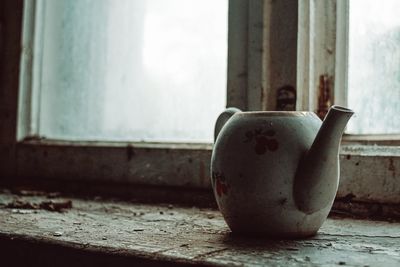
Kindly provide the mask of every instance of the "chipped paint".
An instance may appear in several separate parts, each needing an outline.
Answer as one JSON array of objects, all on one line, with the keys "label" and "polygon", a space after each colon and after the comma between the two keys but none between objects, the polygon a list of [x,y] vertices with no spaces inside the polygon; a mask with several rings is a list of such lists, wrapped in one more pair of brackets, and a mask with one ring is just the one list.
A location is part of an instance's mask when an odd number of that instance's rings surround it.
[{"label": "chipped paint", "polygon": [[346,148],[342,149],[341,156],[341,177],[337,197],[342,198],[350,193],[356,196],[353,200],[364,202],[372,202],[392,204],[396,204],[400,203],[400,176],[397,171],[400,167],[400,154],[392,149],[387,149],[384,153],[379,153],[374,146],[369,150],[365,147],[361,149],[358,147],[351,148],[347,146]]},{"label": "chipped paint", "polygon": [[169,145],[163,144],[122,144],[110,143],[64,142],[47,140],[43,142],[34,141],[18,144],[18,163],[17,176],[22,178],[35,177],[44,180],[49,179],[56,181],[80,180],[84,182],[91,181],[101,181],[157,185],[182,186],[200,188],[210,188],[209,171],[211,150],[209,146],[201,145],[196,146],[173,144]]},{"label": "chipped paint", "polygon": [[135,155],[135,151],[133,145],[129,144],[127,147],[127,160],[130,161],[134,156]]}]

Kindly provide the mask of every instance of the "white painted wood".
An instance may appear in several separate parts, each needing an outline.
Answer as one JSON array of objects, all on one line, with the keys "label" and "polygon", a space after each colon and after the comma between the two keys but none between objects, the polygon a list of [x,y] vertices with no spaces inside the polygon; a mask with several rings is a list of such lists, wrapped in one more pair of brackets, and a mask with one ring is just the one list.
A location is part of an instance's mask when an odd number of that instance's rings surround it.
[{"label": "white painted wood", "polygon": [[265,48],[266,30],[265,9],[269,1],[264,0],[246,1],[240,1],[234,0],[229,2],[229,25],[228,66],[228,87],[227,106],[239,108],[243,110],[264,110],[266,101],[266,79],[268,63],[266,59],[268,52]]},{"label": "white painted wood", "polygon": [[279,89],[285,86],[296,88],[297,64],[298,14],[298,1],[286,0],[278,1],[266,1],[264,10],[265,30],[264,28],[265,35],[264,45],[265,53],[264,60],[265,64],[264,69],[266,73],[265,77],[266,95],[264,103],[266,110],[277,110],[277,94]]},{"label": "white painted wood", "polygon": [[318,108],[318,88],[320,75],[328,75],[330,83],[330,88],[334,88],[335,67],[336,53],[336,0],[325,1],[311,0],[303,0],[299,2],[299,31],[298,52],[299,58],[298,69],[297,88],[299,88],[298,94],[297,109],[302,110],[316,111]]},{"label": "white painted wood", "polygon": [[386,146],[399,147],[400,145],[400,135],[393,135],[389,134],[383,135],[353,135],[345,134],[342,139],[342,143],[346,144],[361,145]]},{"label": "white painted wood", "polygon": [[235,107],[243,110],[247,110],[247,96],[248,66],[247,58],[248,36],[248,31],[249,1],[233,0],[229,1],[228,34],[228,64],[227,68],[228,72],[227,77],[227,107]]},{"label": "white painted wood", "polygon": [[[176,186],[182,186],[198,188],[211,188],[210,181],[210,165],[212,146],[205,144],[173,144],[106,142],[74,142],[42,140],[43,141],[27,141],[20,143],[17,147],[17,174],[19,178],[58,181],[96,181],[151,185]],[[343,147],[340,154],[341,166],[341,176],[338,196],[342,197],[351,194],[355,195],[354,200],[385,203],[400,203],[400,153],[397,147],[357,146],[348,145]]]},{"label": "white painted wood", "polygon": [[39,123],[41,80],[41,66],[43,35],[43,27],[45,20],[43,13],[45,2],[32,0],[33,1],[25,1],[24,10],[23,31],[22,50],[20,68],[21,66],[19,96],[17,140],[21,140],[27,136],[36,136],[39,131]]},{"label": "white painted wood", "polygon": [[248,68],[247,101],[248,111],[265,110],[266,82],[267,69],[269,65],[265,58],[266,52],[265,45],[265,24],[264,10],[269,1],[259,0],[254,1],[249,1],[248,39],[248,48],[247,52]]},{"label": "white painted wood", "polygon": [[345,197],[351,195],[354,200],[369,202],[386,203],[396,204],[400,203],[400,151],[398,147],[392,146],[364,146],[343,146],[341,154],[341,179],[338,192],[337,197]]},{"label": "white painted wood", "polygon": [[335,76],[334,90],[333,95],[335,104],[343,106],[347,106],[347,94],[348,60],[348,50],[349,40],[348,36],[349,24],[349,4],[348,0],[337,0],[336,33],[336,45],[335,43],[336,51],[335,72]]},{"label": "white painted wood", "polygon": [[31,103],[32,97],[31,93],[32,77],[33,53],[34,55],[33,47],[35,20],[35,12],[36,0],[31,1],[26,1],[24,6],[23,15],[22,44],[19,81],[20,84],[19,89],[18,116],[17,139],[18,141],[25,137],[32,134],[30,128],[31,122],[31,113],[32,107]]},{"label": "white painted wood", "polygon": [[300,0],[299,3],[299,7],[298,14],[299,12],[298,33],[297,60],[297,97],[296,110],[312,110],[308,107],[310,107],[310,75],[313,71],[312,67],[310,64],[310,45],[311,47],[310,38],[310,24],[311,26],[310,19],[311,19],[310,12],[310,2],[307,0]]},{"label": "white painted wood", "polygon": [[59,181],[96,181],[168,186],[178,186],[208,188],[210,184],[209,168],[211,153],[211,145],[203,144],[175,144],[100,142],[43,141],[26,141],[17,145],[17,177],[25,179],[31,179]]}]

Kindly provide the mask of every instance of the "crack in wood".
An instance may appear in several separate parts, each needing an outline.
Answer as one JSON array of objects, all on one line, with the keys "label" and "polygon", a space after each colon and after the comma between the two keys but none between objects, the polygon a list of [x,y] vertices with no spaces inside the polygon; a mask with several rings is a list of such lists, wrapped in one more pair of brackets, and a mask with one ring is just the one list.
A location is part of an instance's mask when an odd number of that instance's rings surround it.
[{"label": "crack in wood", "polygon": [[193,259],[197,260],[212,256],[224,251],[226,251],[229,249],[227,248],[223,248],[219,249],[208,252],[202,254],[194,257]]}]

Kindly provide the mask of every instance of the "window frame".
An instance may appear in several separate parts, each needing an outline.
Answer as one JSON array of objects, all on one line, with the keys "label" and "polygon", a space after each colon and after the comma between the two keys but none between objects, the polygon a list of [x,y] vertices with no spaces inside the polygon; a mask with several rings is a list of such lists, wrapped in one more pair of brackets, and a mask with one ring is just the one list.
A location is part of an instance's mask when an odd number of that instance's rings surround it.
[{"label": "window frame", "polygon": [[[309,110],[317,112],[318,108],[318,95],[319,79],[320,75],[327,75],[331,103],[337,105],[348,106],[347,100],[348,70],[349,16],[349,0],[329,0],[321,1],[309,0],[299,1],[299,22],[297,80],[297,88],[301,88],[298,92],[297,110]],[[349,145],[400,145],[400,134],[382,134],[378,135],[372,134],[347,134],[345,133],[343,137],[343,143]]]},{"label": "window frame", "polygon": [[[212,144],[139,143],[135,142],[76,142],[40,139],[40,137],[28,134],[32,128],[24,128],[17,133],[17,122],[27,125],[27,118],[31,117],[30,111],[35,102],[30,102],[32,91],[19,91],[18,80],[25,89],[33,87],[23,83],[28,80],[19,79],[20,54],[22,54],[21,71],[25,77],[31,75],[27,69],[32,63],[32,47],[23,40],[22,53],[16,43],[21,42],[22,32],[15,29],[22,26],[22,18],[23,0],[12,1],[3,1],[5,11],[1,18],[7,21],[4,28],[14,30],[11,38],[0,38],[11,53],[3,54],[2,92],[5,96],[0,102],[4,106],[3,111],[11,116],[3,119],[4,123],[0,131],[1,158],[3,163],[0,169],[1,176],[10,179],[0,179],[0,182],[12,180],[49,180],[62,182],[77,181],[97,181],[136,184],[206,188],[210,187],[209,173]],[[337,51],[343,51],[342,42],[336,37],[340,29],[337,25],[341,20],[336,17],[344,14],[339,0],[320,1],[260,0],[249,1],[231,0],[229,6],[227,106],[234,106],[246,110],[274,110],[276,106],[276,89],[286,83],[305,90],[298,90],[298,100],[297,109],[306,110],[315,110],[316,92],[315,79],[320,70],[334,77],[335,89],[346,77],[336,75],[342,71],[337,55]],[[384,146],[378,151],[361,142],[348,142],[345,137],[340,155],[341,165],[341,180],[337,197],[353,195],[355,200],[371,202],[400,203],[400,176],[396,170],[400,169],[400,154],[397,146]],[[328,20],[321,24],[330,29],[321,28],[320,38],[312,38],[310,30],[310,10],[318,7],[322,15],[319,19]],[[318,65],[310,64],[315,47],[318,52]],[[336,89],[332,92],[334,97],[340,100],[340,93]],[[25,1],[25,9],[30,5],[34,5],[34,1]],[[16,113],[18,105],[28,107]],[[24,33],[24,38],[32,40],[32,35]],[[294,12],[294,16],[287,16],[288,9]],[[13,73],[8,77],[5,72]],[[19,14],[13,16],[7,14]]]},{"label": "window frame", "polygon": [[[347,106],[346,94],[347,84],[348,42],[349,0],[329,0],[325,1],[311,0],[299,1],[299,10],[297,86],[298,90],[297,109],[317,112],[319,107],[318,98],[319,77],[325,74],[328,78],[328,86],[331,103]],[[340,151],[341,175],[337,197],[344,198],[350,196],[355,201],[389,203],[400,203],[400,176],[396,171],[400,165],[400,135],[356,135],[344,134]]]},{"label": "window frame", "polygon": [[[40,12],[41,5],[36,5],[37,0],[26,1],[22,42],[29,52],[21,55],[21,68],[19,106],[19,114],[15,176],[24,179],[38,179],[66,181],[74,179],[78,180],[115,181],[125,183],[153,185],[184,186],[204,188],[210,188],[210,180],[208,176],[212,148],[212,144],[161,143],[81,141],[68,141],[44,139],[36,135],[37,123],[33,118],[37,117],[40,89],[40,85],[32,83],[32,77],[39,74],[31,72],[35,66],[40,66],[40,62],[35,62],[35,57],[40,58],[41,54],[33,54],[35,45],[41,47],[40,38],[34,38],[35,34],[42,34],[41,28],[34,26],[41,23],[41,18],[35,16],[36,11]],[[228,42],[235,45],[228,47],[228,69],[227,106],[235,106],[245,110],[273,110],[275,106],[275,95],[268,95],[269,89],[282,81],[269,77],[283,77],[284,71],[290,74],[292,85],[295,81],[295,64],[290,64],[291,72],[281,66],[273,69],[269,61],[276,60],[281,56],[289,63],[295,61],[296,33],[291,33],[291,59],[286,51],[272,44],[287,36],[283,32],[270,42],[269,29],[277,24],[281,24],[289,28],[297,24],[297,16],[284,25],[278,15],[266,20],[275,7],[271,2],[234,0],[229,2],[229,17],[230,29],[241,29],[228,32]],[[277,8],[282,13],[286,6],[282,6]],[[155,170],[150,170],[150,166],[157,166]]]}]

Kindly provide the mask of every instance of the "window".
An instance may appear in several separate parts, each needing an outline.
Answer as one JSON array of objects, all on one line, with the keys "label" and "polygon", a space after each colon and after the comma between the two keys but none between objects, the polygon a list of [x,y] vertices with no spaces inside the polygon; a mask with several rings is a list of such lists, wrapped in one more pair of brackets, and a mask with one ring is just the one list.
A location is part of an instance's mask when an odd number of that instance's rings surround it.
[{"label": "window", "polygon": [[348,62],[347,103],[356,110],[358,115],[349,124],[347,132],[351,134],[400,134],[400,120],[396,118],[400,111],[399,101],[400,97],[400,19],[397,13],[400,8],[400,2],[393,0],[374,1],[370,0],[350,0],[348,5],[349,10],[348,19],[349,26],[348,37]]},{"label": "window", "polygon": [[[15,80],[7,83],[2,92],[13,104],[4,105],[4,110],[11,114],[1,132],[4,143],[1,152],[11,163],[6,166],[11,176],[39,179],[70,181],[74,179],[208,188],[210,182],[208,176],[212,128],[216,116],[225,104],[247,110],[273,110],[277,108],[278,90],[286,86],[297,88],[296,109],[324,112],[328,104],[351,104],[360,85],[353,85],[358,78],[351,76],[357,68],[352,57],[351,33],[358,15],[352,15],[352,4],[343,0],[310,1],[270,0],[243,1],[239,0],[221,1],[210,3],[202,1],[193,3],[213,8],[196,7],[191,16],[187,16],[190,1],[160,1],[97,1],[96,9],[78,9],[75,5],[90,5],[91,1],[25,1],[23,50],[19,98],[19,113],[18,142],[14,141],[15,133],[11,129],[15,129],[17,101],[15,75],[6,78]],[[344,146],[342,150],[342,178],[338,196],[354,194],[358,200],[397,203],[400,193],[400,180],[396,171],[400,166],[396,137],[369,136],[367,141],[387,141],[392,147]],[[181,37],[189,47],[180,49],[178,54],[186,55],[180,60],[174,61],[176,53],[144,53],[155,45],[165,44],[176,47],[166,36],[161,44],[154,44],[153,40],[164,35],[171,22],[162,18],[157,12],[170,17],[173,3],[186,8],[187,13],[173,16],[181,27],[181,15],[186,19],[200,19],[199,23],[185,21],[183,28],[190,28],[184,36],[193,36],[193,30],[200,24],[213,23],[212,17],[221,24],[204,27],[192,40]],[[143,57],[141,66],[122,67],[131,47],[140,47],[134,38],[124,43],[120,39],[132,28],[136,27],[143,44],[151,44],[147,48],[141,46],[135,57]],[[123,91],[138,88],[137,94],[145,99],[147,93],[167,89],[188,97],[181,103],[175,101],[174,96],[161,91],[162,106],[149,100],[147,104]],[[354,124],[348,129],[349,133],[396,134],[398,120],[391,119],[379,131],[371,130],[368,123]],[[125,18],[115,15],[125,13],[128,7],[119,5],[139,5],[146,2],[144,9],[157,8],[147,19]],[[212,52],[198,51],[194,53],[190,45],[203,45],[203,40],[195,39],[203,33],[213,36]],[[191,63],[196,74],[189,72],[189,77],[179,77],[176,85],[165,79],[166,73],[176,73],[176,67],[187,70]],[[113,23],[120,25],[116,34],[119,49],[111,49],[114,44],[104,36]],[[77,46],[72,49],[62,38],[77,39],[87,45],[89,40],[97,40],[94,47]],[[20,56],[8,38],[5,46],[15,49],[4,62],[14,62],[14,67]],[[165,114],[185,110],[180,118],[167,123]],[[90,69],[82,65],[91,63],[97,71],[85,77],[79,74]],[[138,80],[123,72],[133,67],[141,74]],[[118,91],[115,103],[104,104],[101,99],[110,99],[109,94]],[[81,57],[64,58],[58,51],[67,51],[73,55],[85,54]],[[9,14],[22,10],[22,2],[16,1]],[[365,136],[346,138],[364,145]],[[85,39],[85,33],[93,32],[93,28],[102,34]],[[67,112],[75,112],[77,121],[67,121]],[[394,51],[395,46],[392,41],[380,44]],[[58,92],[54,85],[64,79],[60,88],[72,88]],[[210,77],[190,87],[196,77]],[[154,116],[155,112],[162,113],[151,122],[141,118]],[[172,64],[164,67],[156,60],[160,58]],[[107,113],[110,120],[100,123],[98,119]],[[65,76],[77,73],[72,81],[65,80]],[[391,98],[395,100],[397,91],[394,84]],[[84,13],[85,20],[71,19]],[[397,112],[396,105],[388,104],[392,112]],[[54,40],[49,39],[53,30],[58,38]],[[392,26],[387,36],[395,38]],[[63,19],[71,22],[74,26],[63,25]],[[148,92],[138,85],[150,85]],[[192,131],[186,127],[188,121],[194,127]],[[73,108],[65,109],[68,103],[74,103]],[[130,115],[132,107],[132,120],[123,118]],[[112,74],[104,74],[112,66]],[[181,35],[180,28],[172,33]],[[98,58],[96,50],[104,52]],[[112,84],[119,86],[111,92]],[[128,64],[141,65],[133,60]],[[157,33],[161,24],[164,30]],[[43,51],[39,58],[36,51]],[[17,21],[19,17],[6,19]],[[193,61],[187,59],[193,53]],[[152,86],[160,82],[162,87]],[[396,65],[385,61],[387,66]],[[225,57],[229,63],[224,67]],[[385,51],[378,46],[377,51]],[[360,113],[359,118],[366,117]]]},{"label": "window", "polygon": [[[398,43],[397,32],[400,25],[396,11],[399,7],[397,1],[377,1],[339,0],[337,1],[303,1],[299,9],[299,44],[298,49],[299,57],[297,86],[304,89],[299,92],[298,108],[317,111],[335,103],[351,107],[356,111],[356,115],[349,123],[346,133],[353,135],[367,134],[374,139],[372,135],[381,134],[380,139],[391,137],[387,135],[399,134],[400,130],[399,120],[394,119],[397,109],[396,103],[400,99],[399,80],[400,70],[396,60]],[[326,94],[326,99],[321,102],[320,94]]]},{"label": "window", "polygon": [[210,184],[206,176],[210,146],[213,136],[214,123],[219,113],[224,109],[226,100],[228,1],[185,1],[179,0],[153,1],[59,1],[40,0],[25,1],[23,45],[32,53],[24,53],[22,57],[20,86],[19,147],[18,177],[39,176],[50,179],[70,179],[74,177],[81,179],[119,180],[135,183],[202,186]]},{"label": "window", "polygon": [[29,134],[56,140],[75,140],[201,142],[212,142],[213,122],[225,105],[227,37],[227,2],[169,0],[133,1],[129,0],[115,1],[102,0],[90,1],[61,1],[41,0],[29,4],[26,13],[34,11],[34,28],[32,65],[25,71],[33,73],[31,83],[26,90],[32,89],[32,96],[38,104],[32,107]]}]

